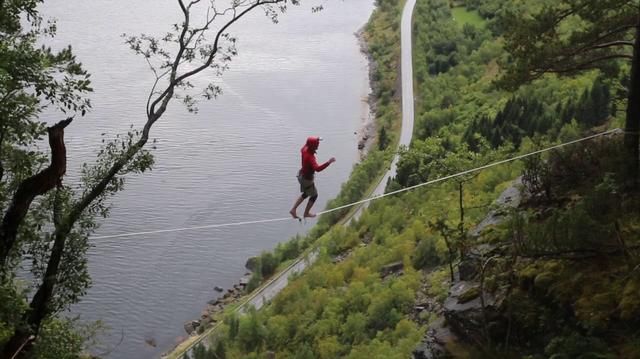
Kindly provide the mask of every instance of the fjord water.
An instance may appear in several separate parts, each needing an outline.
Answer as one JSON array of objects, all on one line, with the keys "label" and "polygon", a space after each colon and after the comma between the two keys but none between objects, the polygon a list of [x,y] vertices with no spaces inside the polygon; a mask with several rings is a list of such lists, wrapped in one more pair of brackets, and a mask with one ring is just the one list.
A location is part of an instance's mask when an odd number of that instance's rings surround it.
[{"label": "fjord water", "polygon": [[[322,12],[313,14],[309,6],[291,7],[276,26],[259,10],[229,29],[238,39],[239,54],[221,79],[208,72],[195,78],[197,85],[213,80],[223,88],[223,95],[216,100],[200,103],[198,114],[191,114],[176,100],[151,132],[156,141],[154,171],[128,177],[126,189],[111,199],[112,209],[95,236],[284,217],[298,192],[295,173],[299,166],[299,149],[308,135],[324,136],[318,155],[320,161],[335,155],[338,161],[316,177],[319,191],[318,211],[336,194],[358,158],[356,133],[368,116],[368,66],[354,33],[365,24],[373,8],[372,0],[329,1]],[[103,339],[109,358],[157,357],[184,336],[183,322],[198,318],[207,301],[216,297],[213,286],[230,287],[244,274],[245,259],[309,229],[313,221],[305,225],[292,221],[95,240],[88,259],[93,285],[80,304],[74,305],[71,311],[85,321],[101,320],[109,327]],[[121,33],[162,35],[180,20],[177,2],[169,0],[106,1],[52,0],[43,5],[42,13],[58,20],[58,35],[50,44],[56,48],[70,43],[79,59],[92,74],[94,92],[91,96],[93,111],[73,123],[66,133],[69,161],[67,182],[73,182],[81,163],[94,159],[103,133],[109,138],[145,123],[145,100],[154,78],[142,58],[132,54],[123,43]],[[48,113],[46,121],[53,123],[62,117]]]}]

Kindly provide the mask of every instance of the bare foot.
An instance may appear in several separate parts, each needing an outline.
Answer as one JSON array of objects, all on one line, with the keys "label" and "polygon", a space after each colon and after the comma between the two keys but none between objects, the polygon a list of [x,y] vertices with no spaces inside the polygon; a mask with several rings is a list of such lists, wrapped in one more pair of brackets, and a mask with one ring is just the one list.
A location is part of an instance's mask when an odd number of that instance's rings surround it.
[{"label": "bare foot", "polygon": [[312,218],[316,217],[316,214],[312,213],[305,213],[304,216],[306,218]]},{"label": "bare foot", "polygon": [[297,215],[296,211],[293,209],[288,213],[290,213],[293,219],[300,219]]}]

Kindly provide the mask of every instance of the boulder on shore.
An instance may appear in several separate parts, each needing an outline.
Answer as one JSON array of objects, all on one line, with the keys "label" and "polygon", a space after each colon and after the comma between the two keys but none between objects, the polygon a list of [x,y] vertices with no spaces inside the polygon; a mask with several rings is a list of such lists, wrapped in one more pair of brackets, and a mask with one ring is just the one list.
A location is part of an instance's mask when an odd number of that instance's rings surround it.
[{"label": "boulder on shore", "polygon": [[191,335],[200,325],[200,321],[198,320],[192,320],[190,321],[189,321],[184,324],[184,328],[188,335]]},{"label": "boulder on shore", "polygon": [[253,272],[255,272],[256,271],[259,259],[259,257],[250,257],[247,261],[245,265],[245,268],[250,271]]}]

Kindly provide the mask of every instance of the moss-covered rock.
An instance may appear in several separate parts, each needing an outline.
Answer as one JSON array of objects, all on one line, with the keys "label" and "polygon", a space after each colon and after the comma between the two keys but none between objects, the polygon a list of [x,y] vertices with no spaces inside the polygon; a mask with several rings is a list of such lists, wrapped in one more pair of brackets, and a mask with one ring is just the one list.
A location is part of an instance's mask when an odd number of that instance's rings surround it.
[{"label": "moss-covered rock", "polygon": [[622,293],[622,296],[618,308],[620,312],[620,318],[624,320],[629,320],[633,319],[637,320],[640,316],[640,278],[637,276],[627,282]]},{"label": "moss-covered rock", "polygon": [[480,288],[478,287],[471,287],[463,293],[458,297],[458,301],[461,305],[462,304],[469,302],[479,297],[480,293]]},{"label": "moss-covered rock", "polygon": [[534,285],[536,289],[539,289],[544,291],[544,292],[548,291],[548,290],[556,279],[554,273],[548,272],[544,272],[535,276],[534,281]]}]

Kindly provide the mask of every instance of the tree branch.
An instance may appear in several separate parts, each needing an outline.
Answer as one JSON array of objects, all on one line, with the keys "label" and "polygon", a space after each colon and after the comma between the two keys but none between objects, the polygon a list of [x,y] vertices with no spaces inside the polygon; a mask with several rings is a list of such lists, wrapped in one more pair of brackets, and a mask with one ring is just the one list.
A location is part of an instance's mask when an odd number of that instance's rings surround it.
[{"label": "tree branch", "polygon": [[[598,48],[597,45],[599,42],[604,40],[614,35],[616,35],[622,32],[630,30],[636,27],[634,25],[625,25],[612,29],[612,30],[600,35],[588,43],[583,46],[576,49],[570,52],[570,56],[575,55],[584,52],[589,49]],[[633,46],[633,43],[628,43],[632,46]]]},{"label": "tree branch", "polygon": [[3,144],[5,136],[6,128],[6,120],[3,119],[2,125],[0,125],[0,182],[2,181],[4,173],[3,160],[2,156],[3,148]]},{"label": "tree branch", "polygon": [[37,174],[26,179],[20,184],[4,217],[0,231],[0,271],[4,271],[8,256],[16,240],[18,228],[23,221],[33,200],[38,196],[46,193],[55,187],[61,185],[62,177],[66,171],[66,148],[64,142],[64,130],[72,121],[72,117],[60,122],[53,126],[48,128],[49,142],[51,150],[51,165]]},{"label": "tree branch", "polygon": [[592,69],[596,68],[595,64],[604,61],[615,59],[628,59],[633,60],[633,56],[626,54],[614,54],[612,55],[602,56],[585,62],[573,65],[569,63],[570,67],[556,68],[550,67],[537,69],[531,71],[534,78],[538,78],[545,73],[553,73],[560,74]]},{"label": "tree branch", "polygon": [[619,46],[629,46],[633,47],[634,46],[633,42],[629,41],[613,41],[611,42],[595,45],[587,49],[599,49],[612,47]]},{"label": "tree branch", "polygon": [[[530,258],[534,259],[543,258],[553,258],[573,260],[579,260],[603,256],[620,255],[625,254],[623,249],[618,248],[609,250],[597,249],[587,249],[589,248],[582,249],[579,248],[575,249],[564,250],[545,252],[541,252],[519,255],[524,258]],[[640,249],[640,245],[627,247],[628,250],[633,250]]]},{"label": "tree branch", "polygon": [[[233,18],[226,23],[217,33],[214,42],[212,50],[204,64],[175,78],[172,77],[168,86],[163,92],[151,105],[149,112],[154,118],[156,113],[155,109],[158,104],[167,103],[166,99],[169,94],[173,95],[174,90],[176,85],[182,81],[204,70],[209,67],[218,51],[219,40],[225,31],[234,23],[252,10],[259,6],[284,2],[286,0],[275,0],[261,1],[259,0],[238,14],[235,14]],[[177,59],[174,64],[178,63]]]}]

